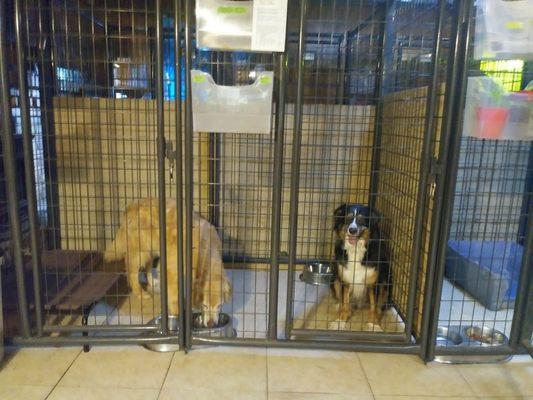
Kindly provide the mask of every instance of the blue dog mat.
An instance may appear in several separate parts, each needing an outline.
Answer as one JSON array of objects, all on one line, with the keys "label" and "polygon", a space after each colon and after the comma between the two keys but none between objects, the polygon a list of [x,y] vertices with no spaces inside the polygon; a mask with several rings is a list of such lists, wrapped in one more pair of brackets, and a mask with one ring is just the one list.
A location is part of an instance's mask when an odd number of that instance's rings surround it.
[{"label": "blue dog mat", "polygon": [[516,298],[520,269],[523,253],[523,247],[515,242],[497,241],[449,241],[446,261],[445,276],[452,282],[462,288],[490,310],[497,310],[513,307]]}]

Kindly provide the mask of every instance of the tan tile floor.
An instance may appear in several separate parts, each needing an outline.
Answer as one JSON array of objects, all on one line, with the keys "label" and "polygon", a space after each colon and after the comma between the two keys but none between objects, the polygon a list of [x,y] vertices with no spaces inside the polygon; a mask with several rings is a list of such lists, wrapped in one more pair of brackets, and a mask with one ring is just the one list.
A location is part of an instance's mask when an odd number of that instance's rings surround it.
[{"label": "tan tile floor", "polygon": [[481,399],[498,400],[533,399],[533,361],[526,357],[517,357],[508,364],[464,366],[432,364],[424,365],[416,356],[300,350],[229,348],[199,348],[186,355],[182,353],[154,353],[139,347],[98,347],[85,354],[78,348],[38,348],[8,349],[7,356],[0,369],[0,400],[132,400],[225,399],[296,400],[302,399],[317,400],[372,400]]}]

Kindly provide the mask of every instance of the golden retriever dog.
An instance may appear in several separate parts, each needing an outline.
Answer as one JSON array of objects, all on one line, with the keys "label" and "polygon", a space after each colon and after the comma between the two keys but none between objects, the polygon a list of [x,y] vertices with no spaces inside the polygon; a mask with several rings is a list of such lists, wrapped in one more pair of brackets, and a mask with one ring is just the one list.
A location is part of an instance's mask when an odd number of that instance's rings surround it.
[{"label": "golden retriever dog", "polygon": [[[129,205],[122,217],[121,224],[116,234],[114,241],[107,246],[104,257],[107,262],[124,259],[128,275],[129,284],[133,293],[138,296],[150,296],[149,291],[143,291],[142,287],[139,282],[139,271],[142,267],[149,271],[154,259],[160,257],[159,222],[159,198],[148,198]],[[192,221],[193,229],[192,239],[193,243],[192,266],[193,270],[192,289],[192,301],[193,309],[202,313],[202,325],[212,327],[218,322],[220,309],[224,302],[229,300],[231,296],[231,286],[224,269],[222,261],[222,244],[215,227],[199,215],[194,212]],[[177,209],[175,200],[166,200],[167,283],[169,315],[178,315],[177,259]]]}]

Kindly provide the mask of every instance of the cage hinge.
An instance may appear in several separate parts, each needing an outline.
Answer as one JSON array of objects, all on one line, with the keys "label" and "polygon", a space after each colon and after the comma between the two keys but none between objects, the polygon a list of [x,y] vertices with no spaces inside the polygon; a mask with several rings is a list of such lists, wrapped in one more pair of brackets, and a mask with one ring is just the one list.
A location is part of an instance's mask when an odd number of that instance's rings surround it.
[{"label": "cage hinge", "polygon": [[434,157],[430,157],[429,170],[429,174],[434,180],[437,176],[442,174],[442,164],[438,162],[438,159]]},{"label": "cage hinge", "polygon": [[170,176],[170,180],[173,184],[174,178],[174,165],[177,159],[177,153],[173,148],[173,143],[170,141],[165,141],[165,154],[166,158],[170,161],[169,172]]},{"label": "cage hinge", "polygon": [[441,175],[443,171],[442,168],[442,164],[438,162],[437,158],[433,157],[430,158],[429,169],[429,175],[431,180],[429,190],[429,194],[431,198],[434,198],[436,189],[437,181],[437,176]]},{"label": "cage hinge", "polygon": [[176,151],[173,148],[173,142],[169,141],[166,141],[165,144],[165,154],[166,158],[172,161],[176,161],[177,157]]}]

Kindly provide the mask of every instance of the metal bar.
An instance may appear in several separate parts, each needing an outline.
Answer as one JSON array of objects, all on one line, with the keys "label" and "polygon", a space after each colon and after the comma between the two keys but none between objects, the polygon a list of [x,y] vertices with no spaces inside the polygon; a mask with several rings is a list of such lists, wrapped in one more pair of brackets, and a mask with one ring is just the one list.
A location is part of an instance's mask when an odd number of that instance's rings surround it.
[{"label": "metal bar", "polygon": [[386,20],[389,10],[389,2],[387,1],[383,7],[382,28],[378,52],[376,69],[375,73],[376,77],[376,85],[374,93],[374,97],[376,105],[375,109],[374,128],[374,140],[372,146],[372,157],[370,173],[370,180],[368,205],[371,210],[375,210],[375,203],[378,184],[378,174],[380,159],[382,117],[383,105],[381,99],[383,87],[384,73],[383,74],[384,50],[386,43]]},{"label": "metal bar", "polygon": [[491,355],[501,355],[516,354],[516,351],[511,348],[512,347],[505,345],[507,346],[486,346],[473,346],[469,347],[463,346],[446,347],[444,346],[436,348],[435,354],[438,355],[484,355],[482,354]]},{"label": "metal bar", "polygon": [[[228,254],[222,256],[223,262],[231,264],[271,264],[271,257],[260,257],[248,256],[240,254],[233,255]],[[294,264],[299,265],[305,265],[314,262],[321,261],[326,262],[330,262],[330,259],[319,260],[315,258],[298,258],[294,260]],[[278,255],[278,264],[288,264],[289,260],[289,256],[282,256]]]},{"label": "metal bar", "polygon": [[519,283],[517,295],[509,338],[509,343],[512,349],[516,349],[520,342],[522,334],[521,329],[526,320],[526,308],[528,301],[528,286],[531,285],[533,258],[531,255],[533,247],[533,215],[528,211],[528,224],[526,241],[523,252],[521,263]]},{"label": "metal bar", "polygon": [[70,332],[109,332],[107,331],[116,332],[126,332],[130,331],[139,332],[145,332],[160,331],[160,327],[155,325],[90,325],[81,327],[79,326],[67,326],[43,325],[43,333]]},{"label": "metal bar", "polygon": [[[434,204],[431,222],[431,229],[429,242],[430,246],[428,253],[428,271],[426,277],[422,315],[421,340],[421,348],[425,355],[428,351],[428,346],[435,346],[436,335],[431,342],[429,331],[431,314],[434,306],[434,301],[440,301],[440,297],[434,297],[434,282],[436,274],[435,262],[437,250],[439,243],[437,239],[439,228],[445,184],[444,175],[435,176],[435,185]],[[450,137],[452,130],[452,123],[454,102],[456,90],[456,82],[459,70],[459,63],[455,61],[460,57],[460,39],[461,15],[454,15],[455,21],[450,35],[454,40],[451,45],[449,56],[447,63],[449,66],[446,78],[446,90],[442,124],[441,129],[439,153],[438,159],[441,164],[447,159],[449,146]],[[454,10],[458,13],[457,6],[454,6]],[[424,354],[425,361],[429,361]]]},{"label": "metal bar", "polygon": [[26,295],[26,287],[24,279],[24,263],[22,255],[22,235],[19,214],[19,200],[17,195],[16,178],[16,171],[13,136],[13,129],[11,117],[11,112],[7,63],[6,28],[6,2],[0,2],[0,55],[0,86],[2,106],[2,122],[3,128],[1,137],[2,141],[3,160],[6,189],[7,195],[11,238],[15,267],[19,311],[21,323],[21,330],[24,337],[29,337],[31,333],[30,329],[27,300]]},{"label": "metal bar", "polygon": [[[517,237],[517,243],[524,245],[527,235],[527,227],[530,204],[533,204],[533,141],[529,146],[529,157],[527,167],[527,171],[525,181],[524,195],[523,199],[520,213],[519,226]],[[526,75],[525,73],[523,79],[526,79]]]},{"label": "metal bar", "polygon": [[306,24],[306,14],[307,0],[300,0],[300,7],[299,36],[297,62],[297,91],[295,109],[295,113],[293,133],[290,191],[289,218],[289,260],[288,265],[286,318],[285,337],[289,338],[292,327],[292,319],[294,288],[294,268],[296,256],[298,214],[298,204],[300,165],[302,129],[303,95],[304,65],[305,36]]},{"label": "metal bar", "polygon": [[324,350],[342,350],[347,351],[370,352],[409,354],[416,354],[419,350],[419,346],[414,344],[400,343],[389,343],[385,344],[379,343],[362,343],[335,341],[328,341],[284,340],[275,340],[239,339],[216,338],[200,337],[195,337],[192,342],[199,345],[203,344],[233,346],[284,348],[317,349]]},{"label": "metal bar", "polygon": [[28,206],[28,211],[30,234],[31,262],[32,268],[37,335],[42,336],[43,312],[41,297],[40,276],[40,248],[39,235],[40,225],[38,220],[33,159],[33,150],[27,82],[23,42],[22,21],[22,9],[21,0],[15,0],[15,20],[17,64],[19,87],[20,110],[23,141],[24,162],[26,194],[26,198]]},{"label": "metal bar", "polygon": [[268,338],[274,341],[277,337],[278,292],[279,288],[279,260],[280,242],[281,212],[283,173],[283,157],[284,135],[285,111],[285,92],[287,60],[285,54],[279,54],[279,76],[278,97],[276,107],[276,124],[274,150],[272,193],[271,241],[270,259],[270,272],[269,305]]},{"label": "metal bar", "polygon": [[138,337],[103,336],[95,337],[62,337],[64,336],[54,337],[45,336],[43,337],[38,337],[26,338],[16,337],[12,339],[11,344],[29,346],[68,346],[91,345],[118,345],[141,344],[176,343],[177,337],[175,336]]},{"label": "metal bar", "polygon": [[458,20],[458,34],[456,38],[456,45],[454,62],[455,74],[455,79],[449,83],[454,86],[447,95],[447,106],[451,107],[445,115],[449,115],[450,119],[446,121],[448,125],[445,129],[445,137],[446,143],[441,143],[441,160],[447,166],[440,182],[442,186],[442,200],[440,205],[436,203],[435,209],[440,209],[441,214],[438,224],[432,229],[438,229],[438,234],[436,242],[438,246],[435,257],[435,274],[433,296],[433,305],[430,315],[430,323],[427,337],[428,343],[425,360],[434,360],[438,319],[442,289],[448,236],[450,230],[457,176],[461,139],[468,70],[468,45],[472,33],[471,29],[470,18],[473,6],[473,0],[463,2],[457,1],[460,6]]},{"label": "metal bar", "polygon": [[185,220],[185,266],[186,270],[185,279],[185,350],[190,349],[192,337],[191,335],[192,315],[192,227],[193,205],[193,130],[191,88],[191,78],[190,76],[192,64],[192,37],[191,16],[192,12],[190,0],[185,0],[185,62],[186,86],[185,109],[185,140],[184,144],[185,172],[185,205],[186,209]]},{"label": "metal bar", "polygon": [[161,329],[164,334],[168,334],[168,298],[167,275],[166,227],[166,214],[165,155],[164,116],[163,87],[163,41],[161,0],[156,0],[156,80],[157,122],[157,150],[158,172],[159,212],[159,229],[160,251],[160,285],[161,307]]},{"label": "metal bar", "polygon": [[404,333],[369,332],[364,332],[336,331],[316,329],[293,329],[291,332],[292,337],[301,338],[321,340],[325,339],[348,340],[361,340],[384,341],[398,341],[405,342],[405,337]]},{"label": "metal bar", "polygon": [[[525,310],[522,319],[523,322],[520,324],[521,330],[520,338],[522,345],[526,347],[530,353],[533,348],[532,338],[533,340],[533,277],[530,275],[527,280],[528,287],[526,291],[523,295],[526,299]],[[532,219],[530,215],[529,220]],[[530,271],[532,270],[530,267]]]},{"label": "metal bar", "polygon": [[177,220],[177,233],[178,283],[178,301],[179,311],[178,315],[179,339],[180,348],[184,348],[184,340],[185,324],[184,292],[183,233],[183,168],[182,157],[183,153],[182,118],[181,85],[181,48],[180,35],[181,13],[181,2],[178,0],[174,0],[174,25],[175,55],[175,113],[176,135],[175,134],[176,148],[175,166],[176,172]]},{"label": "metal bar", "polygon": [[434,37],[434,46],[432,54],[431,67],[431,83],[427,91],[426,108],[426,112],[424,124],[424,134],[420,159],[419,180],[417,196],[412,248],[407,305],[407,314],[405,324],[405,331],[407,340],[410,339],[414,323],[414,312],[418,279],[420,269],[423,238],[424,222],[426,211],[427,192],[430,172],[431,159],[433,158],[433,150],[431,147],[435,134],[435,113],[439,81],[438,77],[441,46],[440,42],[441,40],[445,11],[447,0],[440,0],[435,16],[437,21]]},{"label": "metal bar", "polygon": [[60,248],[60,221],[59,202],[56,147],[55,138],[55,125],[53,107],[54,90],[56,79],[54,74],[55,68],[55,60],[52,48],[53,27],[51,14],[53,10],[51,6],[51,0],[43,0],[44,4],[40,5],[39,31],[43,38],[39,44],[40,56],[37,62],[39,70],[39,84],[41,108],[41,117],[43,129],[43,158],[45,161],[45,177],[47,177],[46,188],[47,220],[45,239],[47,248]]}]

